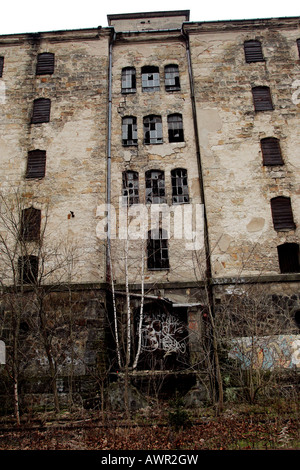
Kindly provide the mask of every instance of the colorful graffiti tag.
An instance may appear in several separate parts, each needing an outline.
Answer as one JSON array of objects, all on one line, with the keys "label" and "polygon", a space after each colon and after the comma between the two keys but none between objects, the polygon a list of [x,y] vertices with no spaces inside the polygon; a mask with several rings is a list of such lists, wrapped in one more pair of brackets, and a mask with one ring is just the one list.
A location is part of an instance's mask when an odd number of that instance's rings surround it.
[{"label": "colorful graffiti tag", "polygon": [[241,363],[241,367],[244,369],[252,368],[269,370],[276,368],[300,368],[300,335],[279,335],[277,336],[253,337],[245,337],[233,339],[231,342],[232,348],[229,353],[229,358],[238,359]]}]

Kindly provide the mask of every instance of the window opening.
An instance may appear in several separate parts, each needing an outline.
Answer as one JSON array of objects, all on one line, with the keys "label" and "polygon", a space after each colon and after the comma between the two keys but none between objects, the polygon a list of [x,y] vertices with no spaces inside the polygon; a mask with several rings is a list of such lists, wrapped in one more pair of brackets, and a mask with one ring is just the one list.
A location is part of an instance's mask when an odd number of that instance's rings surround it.
[{"label": "window opening", "polygon": [[35,207],[31,207],[26,209],[22,210],[21,225],[21,238],[25,241],[36,241],[39,239],[40,235],[41,215],[41,211],[38,209],[33,208]]},{"label": "window opening", "polygon": [[27,256],[19,257],[18,261],[19,277],[20,282],[26,284],[34,284],[37,282],[38,276],[38,266],[39,264],[38,257],[33,255],[31,255]]},{"label": "window opening", "polygon": [[274,229],[278,231],[287,229],[291,230],[295,229],[295,224],[293,218],[293,214],[292,210],[291,201],[289,197],[279,196],[271,199],[271,208],[273,220]]},{"label": "window opening", "polygon": [[144,118],[144,143],[147,144],[159,144],[163,142],[162,127],[162,121],[161,116],[151,115]]},{"label": "window opening", "polygon": [[142,68],[142,91],[146,92],[159,91],[160,87],[159,76],[159,68],[155,66],[145,66],[143,67]]},{"label": "window opening", "polygon": [[274,165],[283,165],[284,163],[282,157],[280,145],[280,143],[278,139],[273,137],[269,137],[261,140],[261,147],[263,159],[263,164],[267,166]]},{"label": "window opening", "polygon": [[169,269],[168,245],[168,241],[167,232],[161,228],[159,229],[153,229],[148,231],[147,254],[147,265],[149,270],[158,270]]},{"label": "window opening", "polygon": [[46,164],[46,151],[40,150],[33,150],[28,152],[27,160],[26,177],[27,179],[36,178],[42,178],[45,176]]},{"label": "window opening", "polygon": [[182,116],[181,114],[172,114],[167,117],[168,122],[168,130],[169,142],[184,142],[184,138]]},{"label": "window opening", "polygon": [[52,53],[47,52],[39,54],[38,55],[37,60],[36,71],[36,75],[40,75],[53,74],[54,72],[54,54]]},{"label": "window opening", "polygon": [[247,63],[264,61],[264,60],[261,43],[257,40],[248,40],[250,41],[245,41],[244,46],[245,59]]},{"label": "window opening", "polygon": [[32,123],[34,124],[41,123],[45,123],[50,121],[50,113],[51,103],[50,99],[43,98],[39,98],[39,99],[34,100],[33,108]]},{"label": "window opening", "polygon": [[165,87],[166,91],[176,91],[180,90],[180,82],[178,65],[167,65],[165,68]]},{"label": "window opening", "polygon": [[136,117],[131,116],[127,116],[122,118],[122,144],[125,146],[137,145],[138,142],[137,137],[137,121]]},{"label": "window opening", "polygon": [[281,273],[293,273],[300,272],[299,253],[299,245],[296,243],[285,243],[277,247],[278,252],[279,264]]},{"label": "window opening", "polygon": [[172,189],[172,200],[173,204],[184,203],[188,203],[189,201],[188,183],[187,178],[187,170],[183,169],[175,169],[171,171]]},{"label": "window opening", "polygon": [[0,58],[0,77],[2,77],[3,73],[4,62],[4,58],[2,55]]},{"label": "window opening", "polygon": [[263,86],[260,86],[252,88],[253,99],[255,111],[262,111],[273,110],[273,106],[269,87]]},{"label": "window opening", "polygon": [[138,172],[132,171],[124,171],[122,175],[123,189],[122,195],[123,197],[123,203],[127,205],[138,204],[139,202],[139,183]]},{"label": "window opening", "polygon": [[146,203],[166,203],[165,192],[165,179],[164,172],[159,170],[148,170],[145,175],[146,183]]},{"label": "window opening", "polygon": [[134,67],[127,67],[122,69],[121,84],[122,82],[121,89],[122,93],[132,93],[136,92],[136,71]]}]

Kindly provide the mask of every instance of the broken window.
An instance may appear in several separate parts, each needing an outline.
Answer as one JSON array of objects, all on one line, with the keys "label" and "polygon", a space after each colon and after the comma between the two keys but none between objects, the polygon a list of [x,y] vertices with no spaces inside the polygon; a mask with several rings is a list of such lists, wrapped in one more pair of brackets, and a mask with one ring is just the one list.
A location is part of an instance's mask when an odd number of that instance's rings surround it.
[{"label": "broken window", "polygon": [[39,264],[38,257],[33,255],[28,255],[30,256],[25,256],[19,257],[18,261],[19,279],[20,283],[29,284],[34,284],[37,282],[38,276],[38,266]]},{"label": "broken window", "polygon": [[284,244],[277,246],[280,270],[281,273],[295,273],[300,272],[299,253],[299,244],[295,243],[284,243]]},{"label": "broken window", "polygon": [[257,87],[253,87],[252,89],[253,99],[255,111],[262,111],[273,110],[273,107],[271,95],[269,87],[265,86],[259,86]]},{"label": "broken window", "polygon": [[137,137],[137,121],[136,117],[132,116],[127,116],[122,118],[122,144],[125,146],[137,145],[138,142]]},{"label": "broken window", "polygon": [[39,239],[40,235],[41,215],[41,211],[32,207],[22,210],[21,223],[21,239],[25,241],[36,241]]},{"label": "broken window", "polygon": [[0,58],[0,77],[2,77],[3,71],[4,62],[4,58],[2,55]]},{"label": "broken window", "polygon": [[264,61],[264,60],[261,43],[257,40],[250,40],[244,42],[244,47],[245,59],[247,63]]},{"label": "broken window", "polygon": [[54,54],[52,53],[47,52],[39,54],[38,55],[37,60],[36,71],[36,75],[40,75],[53,74],[54,72]]},{"label": "broken window", "polygon": [[174,114],[168,115],[168,130],[169,142],[183,142],[184,140],[183,125],[182,119],[182,115],[178,113]]},{"label": "broken window", "polygon": [[279,196],[271,199],[271,208],[273,220],[274,229],[278,231],[283,230],[291,230],[295,229],[295,224],[293,218],[293,214],[292,210],[291,201],[289,197]]},{"label": "broken window", "polygon": [[124,171],[122,175],[122,181],[123,187],[122,189],[123,203],[127,205],[138,204],[139,202],[139,183],[138,172],[132,171]]},{"label": "broken window", "polygon": [[121,84],[121,92],[124,93],[132,93],[136,92],[136,71],[134,67],[126,67],[122,69]]},{"label": "broken window", "polygon": [[146,203],[166,203],[165,194],[165,179],[164,172],[160,170],[148,170],[145,175],[146,183]]},{"label": "broken window", "polygon": [[147,251],[147,266],[149,270],[160,270],[169,269],[168,244],[168,236],[166,231],[160,228],[161,229],[153,229],[148,232]]},{"label": "broken window", "polygon": [[45,176],[46,162],[46,151],[40,150],[33,150],[28,152],[27,161],[26,175],[24,176],[28,179],[37,178],[42,178]]},{"label": "broken window", "polygon": [[160,87],[159,76],[159,68],[155,66],[146,66],[142,67],[142,91],[149,92],[155,91],[159,91]]},{"label": "broken window", "polygon": [[161,116],[151,115],[145,117],[143,123],[144,121],[144,143],[147,144],[159,144],[163,142],[162,127],[162,121]]},{"label": "broken window", "polygon": [[172,189],[172,200],[173,204],[184,203],[188,203],[189,201],[189,196],[187,176],[187,171],[188,170],[179,168],[171,171]]},{"label": "broken window", "polygon": [[178,65],[167,65],[165,68],[165,87],[166,91],[176,91],[180,90],[180,85],[179,72]]},{"label": "broken window", "polygon": [[267,166],[274,165],[283,165],[283,161],[281,151],[280,144],[278,139],[273,137],[269,137],[267,138],[261,139],[261,147],[263,160],[263,164]]},{"label": "broken window", "polygon": [[33,124],[41,123],[45,123],[50,121],[50,113],[51,103],[50,99],[43,98],[39,98],[39,99],[34,100],[33,108],[32,121]]}]

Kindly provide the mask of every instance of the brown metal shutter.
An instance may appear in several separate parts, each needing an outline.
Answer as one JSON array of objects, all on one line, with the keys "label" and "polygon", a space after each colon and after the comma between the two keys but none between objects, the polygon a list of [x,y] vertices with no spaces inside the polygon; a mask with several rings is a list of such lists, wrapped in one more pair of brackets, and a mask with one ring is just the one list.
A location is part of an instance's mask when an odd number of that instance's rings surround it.
[{"label": "brown metal shutter", "polygon": [[4,57],[1,56],[0,59],[0,77],[2,77],[3,71],[4,61]]},{"label": "brown metal shutter", "polygon": [[274,138],[270,137],[272,138],[265,138],[261,140],[261,145],[263,160],[263,164],[266,165],[283,165],[283,162],[281,152],[280,144],[278,139]]},{"label": "brown metal shutter", "polygon": [[39,239],[40,235],[41,215],[41,211],[38,209],[33,208],[35,207],[31,207],[22,211],[21,228],[21,236],[24,241],[35,241]]},{"label": "brown metal shutter", "polygon": [[33,178],[42,178],[45,176],[46,162],[46,151],[40,150],[35,150],[28,152],[26,175],[27,180],[28,179]]},{"label": "brown metal shutter", "polygon": [[37,58],[36,75],[54,74],[54,54],[52,53],[40,53]]},{"label": "brown metal shutter", "polygon": [[278,252],[279,264],[281,273],[291,273],[300,272],[299,253],[299,245],[296,243],[286,243],[277,247]]},{"label": "brown metal shutter", "polygon": [[260,41],[255,40],[245,41],[244,45],[245,59],[247,63],[264,61],[261,44]]},{"label": "brown metal shutter", "polygon": [[49,122],[50,120],[50,111],[51,103],[50,99],[40,98],[34,101],[32,120],[32,123],[40,123]]},{"label": "brown metal shutter", "polygon": [[255,110],[256,111],[260,111],[273,110],[273,108],[271,96],[269,87],[263,86],[260,86],[252,88],[253,99]]},{"label": "brown metal shutter", "polygon": [[277,230],[291,229],[295,229],[295,224],[293,219],[293,215],[290,198],[288,197],[280,196],[275,198],[271,199],[271,206],[273,221],[274,229]]}]

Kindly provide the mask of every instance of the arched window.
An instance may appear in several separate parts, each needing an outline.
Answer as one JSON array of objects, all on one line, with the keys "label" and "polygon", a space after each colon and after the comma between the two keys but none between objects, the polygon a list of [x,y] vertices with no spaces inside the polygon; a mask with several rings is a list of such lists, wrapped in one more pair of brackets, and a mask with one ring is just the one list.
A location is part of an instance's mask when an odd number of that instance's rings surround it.
[{"label": "arched window", "polygon": [[176,91],[180,90],[180,85],[179,70],[178,65],[174,64],[170,65],[165,66],[165,87],[166,91]]},{"label": "arched window", "polygon": [[186,203],[190,202],[189,201],[188,181],[187,176],[187,171],[188,170],[179,168],[171,171],[172,191],[172,200],[173,204]]},{"label": "arched window", "polygon": [[144,117],[144,143],[147,144],[159,144],[163,142],[162,125],[162,121],[161,116],[155,115],[151,115]]},{"label": "arched window", "polygon": [[247,63],[264,61],[264,60],[261,43],[257,40],[250,40],[244,42],[244,47],[245,59]]},{"label": "arched window", "polygon": [[184,140],[183,125],[182,119],[182,115],[178,113],[174,113],[176,114],[170,114],[167,119],[168,121],[168,132],[169,142],[183,142]]},{"label": "arched window", "polygon": [[128,146],[137,145],[138,142],[137,137],[137,121],[136,117],[132,116],[127,116],[122,118],[122,143],[124,146]]},{"label": "arched window", "polygon": [[168,243],[168,236],[166,231],[162,229],[153,229],[148,231],[147,252],[147,266],[149,270],[160,270],[169,268]]},{"label": "arched window", "polygon": [[146,191],[146,203],[166,203],[165,194],[165,179],[164,172],[160,170],[148,170],[145,175]]}]

